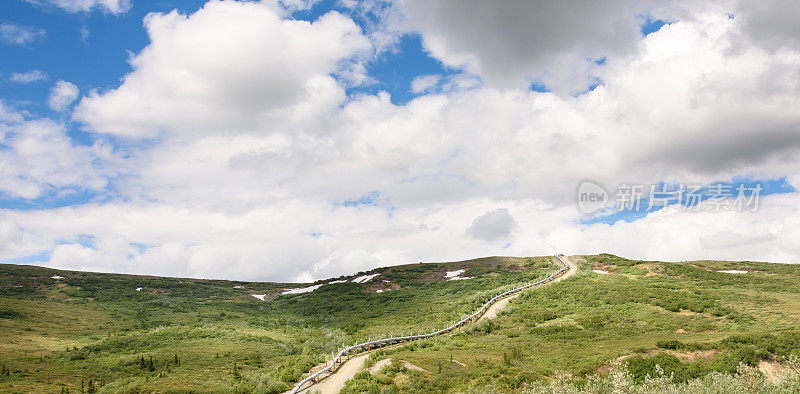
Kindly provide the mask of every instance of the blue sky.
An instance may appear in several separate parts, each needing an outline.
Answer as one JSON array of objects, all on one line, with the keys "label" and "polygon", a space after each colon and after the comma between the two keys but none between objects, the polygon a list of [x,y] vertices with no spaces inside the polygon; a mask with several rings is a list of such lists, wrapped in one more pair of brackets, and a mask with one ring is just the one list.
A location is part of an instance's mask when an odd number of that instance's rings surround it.
[{"label": "blue sky", "polygon": [[[45,30],[45,37],[23,45],[0,44],[3,54],[0,59],[0,98],[32,117],[49,117],[63,123],[74,144],[91,146],[98,138],[110,143],[118,149],[140,148],[152,142],[128,140],[87,132],[67,115],[48,108],[47,99],[54,82],[62,79],[75,84],[83,94],[96,89],[101,92],[117,88],[123,77],[132,70],[128,59],[148,45],[148,38],[142,22],[148,13],[177,11],[184,14],[194,13],[204,3],[196,1],[135,1],[125,13],[117,14],[98,10],[75,13],[52,6],[33,5],[21,0],[13,0],[0,3],[0,23],[8,23]],[[347,91],[349,95],[389,93],[393,103],[401,105],[418,96],[410,87],[413,79],[419,75],[436,74],[445,77],[461,71],[444,66],[440,61],[431,57],[423,47],[419,34],[398,35],[396,43],[367,62],[366,67],[371,81],[362,85],[348,85]],[[107,201],[118,197],[113,181],[105,190],[99,191],[76,188],[53,191],[34,199],[13,198],[0,192],[0,208],[21,210],[44,209]],[[290,13],[292,18],[313,21],[331,11],[346,13],[366,32],[378,22],[374,12],[354,12],[333,1],[320,1],[311,8]],[[38,69],[46,75],[44,79],[28,83],[15,83],[10,80],[13,73],[23,73]]]},{"label": "blue sky", "polygon": [[[131,69],[128,60],[131,55],[139,52],[149,43],[142,23],[144,17],[151,12],[170,12],[174,10],[186,14],[194,13],[203,3],[191,0],[172,0],[134,1],[128,11],[118,14],[97,10],[74,13],[52,6],[33,5],[23,0],[11,0],[0,3],[0,22],[43,29],[47,32],[44,38],[22,45],[1,44],[4,57],[0,57],[0,97],[37,116],[48,116],[59,118],[68,123],[70,135],[79,143],[90,144],[94,139],[86,136],[78,125],[70,124],[70,119],[52,111],[45,105],[53,81],[64,80],[74,83],[83,92],[114,89]],[[374,80],[365,86],[352,86],[347,90],[349,94],[389,92],[393,103],[404,104],[418,95],[410,89],[414,77],[431,74],[440,75],[444,78],[464,71],[458,68],[449,67],[431,56],[423,47],[420,34],[409,33],[397,36],[397,42],[367,63],[367,74]],[[335,0],[318,1],[310,9],[291,12],[293,18],[312,21],[331,11],[347,14],[365,31],[373,30],[379,22],[376,15],[384,5],[378,3],[379,10],[361,13],[348,9]],[[46,79],[26,84],[9,82],[10,74],[26,72],[38,69],[46,74]],[[643,35],[651,34],[665,25],[665,21],[648,16],[642,17],[641,30]],[[537,80],[531,84],[531,90],[539,92],[551,91],[543,81]],[[602,82],[598,80],[585,91],[591,91]],[[604,57],[596,61],[599,66],[606,62]]]},{"label": "blue sky", "polygon": [[[621,206],[619,202],[615,200],[614,189],[610,190],[611,194],[608,208],[594,214],[581,217],[578,221],[583,224],[605,223],[611,225],[619,221],[631,222],[642,218],[653,212],[657,212],[665,207],[680,204],[688,209],[699,208],[698,204],[703,201],[707,201],[722,189],[722,195],[737,201],[740,189],[742,193],[741,203],[744,210],[751,209],[756,206],[759,200],[764,197],[775,194],[788,194],[797,193],[796,189],[789,183],[785,177],[778,179],[756,179],[745,177],[737,177],[731,180],[712,182],[706,185],[698,185],[693,188],[684,183],[684,189],[699,196],[698,200],[685,201],[669,200],[663,203],[654,203],[652,208],[649,203],[650,185],[642,185],[642,197],[636,202],[629,204],[627,208]],[[677,184],[669,185],[662,182],[654,185],[656,198],[660,197],[659,192],[664,191],[669,193],[676,192],[681,189],[681,185]]]},{"label": "blue sky", "polygon": [[[203,4],[196,1],[146,1],[133,2],[131,8],[119,15],[101,10],[74,13],[51,6],[36,6],[20,0],[3,2],[0,6],[1,23],[10,23],[43,29],[47,32],[44,38],[22,45],[2,45],[4,56],[0,57],[0,69],[3,73],[0,82],[0,97],[34,117],[51,117],[64,123],[68,134],[76,144],[91,145],[99,137],[124,149],[131,142],[85,132],[79,123],[49,108],[46,103],[53,81],[64,80],[72,82],[84,93],[94,90],[104,91],[116,88],[124,76],[132,70],[128,62],[130,56],[139,52],[149,43],[142,22],[147,14],[154,12],[168,13],[174,10],[186,14],[194,13]],[[424,48],[421,34],[407,33],[397,36],[395,44],[379,52],[365,64],[371,82],[361,85],[348,85],[347,91],[349,95],[389,93],[393,104],[402,105],[423,94],[412,92],[411,83],[417,76],[438,75],[442,80],[465,71],[460,68],[447,67]],[[54,208],[110,200],[117,196],[112,183],[106,190],[98,191],[76,189],[55,191],[32,200],[5,197],[0,199],[0,208],[24,210]],[[347,14],[365,32],[374,29],[380,22],[376,16],[389,4],[376,3],[376,9],[366,12],[354,11],[333,0],[318,1],[310,8],[292,12],[290,17],[312,22],[331,11]],[[617,212],[610,215],[580,219],[584,223],[612,223],[618,220],[632,220],[644,216],[648,212]],[[46,79],[29,83],[15,83],[10,80],[12,73],[21,73],[37,69],[45,73]],[[667,24],[664,20],[646,16],[640,18],[642,37],[654,33]],[[530,84],[531,92],[551,92],[543,81],[538,80]],[[364,198],[345,202],[344,206],[355,206],[373,203],[374,198]],[[598,77],[581,94],[592,91],[603,84]],[[590,60],[601,68],[606,62],[606,56]],[[787,192],[792,190],[779,188],[771,192]],[[147,142],[132,142],[140,147]],[[375,190],[367,196],[378,195]]]},{"label": "blue sky", "polygon": [[[52,83],[57,80],[68,80],[85,92],[95,89],[106,90],[116,88],[124,75],[131,71],[128,60],[131,53],[138,53],[148,44],[148,38],[142,22],[147,13],[178,11],[187,15],[194,12],[204,3],[192,0],[158,1],[134,1],[129,11],[119,14],[97,11],[73,13],[55,7],[35,6],[21,0],[11,0],[0,3],[0,23],[11,23],[45,29],[45,38],[23,45],[10,45],[1,43],[3,55],[0,59],[0,69],[3,73],[0,85],[0,96],[5,100],[12,101],[31,113],[40,116],[60,116],[47,108],[46,101]],[[415,97],[409,86],[414,77],[425,74],[448,74],[456,72],[430,56],[422,47],[419,35],[408,34],[398,38],[397,44],[368,63],[368,73],[375,81],[367,86],[352,87],[349,92],[353,94],[386,91],[391,94],[393,102],[402,104]],[[338,5],[337,1],[320,1],[309,9],[291,13],[293,18],[313,21],[328,12],[335,11],[351,15],[354,21],[365,30],[377,22],[373,14],[360,15]],[[12,73],[40,70],[47,74],[47,79],[27,84],[11,83],[8,79]],[[77,142],[89,143],[92,139],[84,137],[76,125],[69,125]],[[88,30],[88,36],[85,41],[81,33]]]},{"label": "blue sky", "polygon": [[[26,102],[32,113],[44,115],[49,111],[45,103],[52,82],[59,79],[71,81],[83,90],[115,88],[130,69],[128,62],[129,52],[139,52],[147,43],[147,36],[142,24],[143,19],[149,12],[168,12],[174,9],[184,12],[192,12],[197,9],[198,1],[160,1],[134,2],[130,10],[120,15],[99,11],[72,13],[58,8],[32,5],[24,1],[13,0],[0,3],[0,23],[11,23],[45,29],[46,38],[23,45],[2,45],[3,54],[0,64],[5,77],[2,86],[3,99]],[[48,73],[48,81],[24,85],[8,83],[7,78],[11,72],[24,72],[34,68]],[[81,39],[84,28],[88,33],[86,40]]]}]

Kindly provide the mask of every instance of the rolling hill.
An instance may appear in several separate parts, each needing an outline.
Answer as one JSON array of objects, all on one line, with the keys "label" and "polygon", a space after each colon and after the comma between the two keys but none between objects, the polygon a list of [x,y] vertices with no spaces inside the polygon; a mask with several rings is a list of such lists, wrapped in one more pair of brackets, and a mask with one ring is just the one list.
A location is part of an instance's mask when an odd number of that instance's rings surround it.
[{"label": "rolling hill", "polygon": [[[458,262],[415,264],[387,267],[309,284],[291,284],[155,277],[63,271],[33,266],[0,265],[0,328],[4,338],[0,345],[0,391],[208,391],[281,392],[289,389],[310,369],[343,344],[388,334],[429,331],[461,316],[501,289],[546,276],[558,268],[550,257],[492,257]],[[360,373],[346,385],[344,392],[439,392],[548,390],[552,382],[584,388],[620,371],[620,364],[632,382],[641,382],[664,371],[676,383],[689,384],[707,376],[732,376],[749,367],[758,376],[775,380],[800,352],[800,266],[750,262],[703,261],[676,263],[631,260],[607,254],[577,257],[582,270],[568,280],[523,293],[494,319],[469,326],[463,333],[373,352],[366,365],[391,358],[380,371]]]}]

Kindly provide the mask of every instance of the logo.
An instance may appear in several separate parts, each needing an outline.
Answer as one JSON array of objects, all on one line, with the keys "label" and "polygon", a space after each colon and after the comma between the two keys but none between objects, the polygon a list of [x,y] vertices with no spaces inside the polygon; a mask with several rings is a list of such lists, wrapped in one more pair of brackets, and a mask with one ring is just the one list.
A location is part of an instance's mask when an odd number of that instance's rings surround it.
[{"label": "logo", "polygon": [[602,186],[597,183],[588,180],[581,183],[578,189],[578,209],[585,214],[590,214],[599,210],[605,206],[609,199],[608,193],[606,191]]}]

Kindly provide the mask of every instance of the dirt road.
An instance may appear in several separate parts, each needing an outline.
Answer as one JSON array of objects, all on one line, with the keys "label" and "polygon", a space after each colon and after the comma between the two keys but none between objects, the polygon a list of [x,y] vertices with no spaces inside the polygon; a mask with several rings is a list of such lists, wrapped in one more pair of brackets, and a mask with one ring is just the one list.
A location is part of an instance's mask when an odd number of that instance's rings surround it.
[{"label": "dirt road", "polygon": [[[480,321],[486,319],[492,319],[496,317],[498,313],[508,305],[511,300],[519,296],[522,293],[518,293],[498,301],[491,306],[487,310],[483,316],[478,320]],[[562,258],[567,264],[569,266],[569,270],[563,275],[555,279],[551,283],[557,282],[572,276],[578,270],[578,266],[567,256],[563,256]]]},{"label": "dirt road", "polygon": [[[346,382],[362,369],[368,355],[365,353],[354,357],[342,364],[335,373],[326,375],[323,380],[298,392],[303,393],[337,394],[344,386]],[[497,316],[498,312],[508,305],[509,301],[519,295],[519,293],[496,302],[486,312],[479,320],[487,319],[491,319]],[[578,266],[568,257],[562,255],[562,259],[569,265],[569,270],[563,275],[558,278],[554,279],[551,283],[560,281],[574,274],[578,270]]]},{"label": "dirt road", "polygon": [[369,354],[361,354],[347,361],[342,365],[340,365],[338,370],[334,373],[329,375],[321,381],[298,392],[301,393],[312,393],[319,392],[323,394],[332,394],[339,393],[344,386],[346,382],[361,370]]}]

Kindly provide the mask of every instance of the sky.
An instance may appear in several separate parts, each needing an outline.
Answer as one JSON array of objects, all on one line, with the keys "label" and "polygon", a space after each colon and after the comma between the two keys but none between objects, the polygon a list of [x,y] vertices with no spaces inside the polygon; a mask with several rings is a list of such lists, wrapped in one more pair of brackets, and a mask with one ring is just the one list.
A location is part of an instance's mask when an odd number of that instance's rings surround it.
[{"label": "sky", "polygon": [[[306,282],[397,264],[457,260],[484,256],[612,253],[635,259],[682,260],[713,259],[800,263],[800,35],[793,17],[800,14],[800,3],[776,1],[634,2],[424,0],[374,1],[332,0],[234,1],[98,0],[12,0],[0,2],[0,262],[80,270],[223,279]],[[591,210],[580,203],[586,190],[603,197]]]}]

